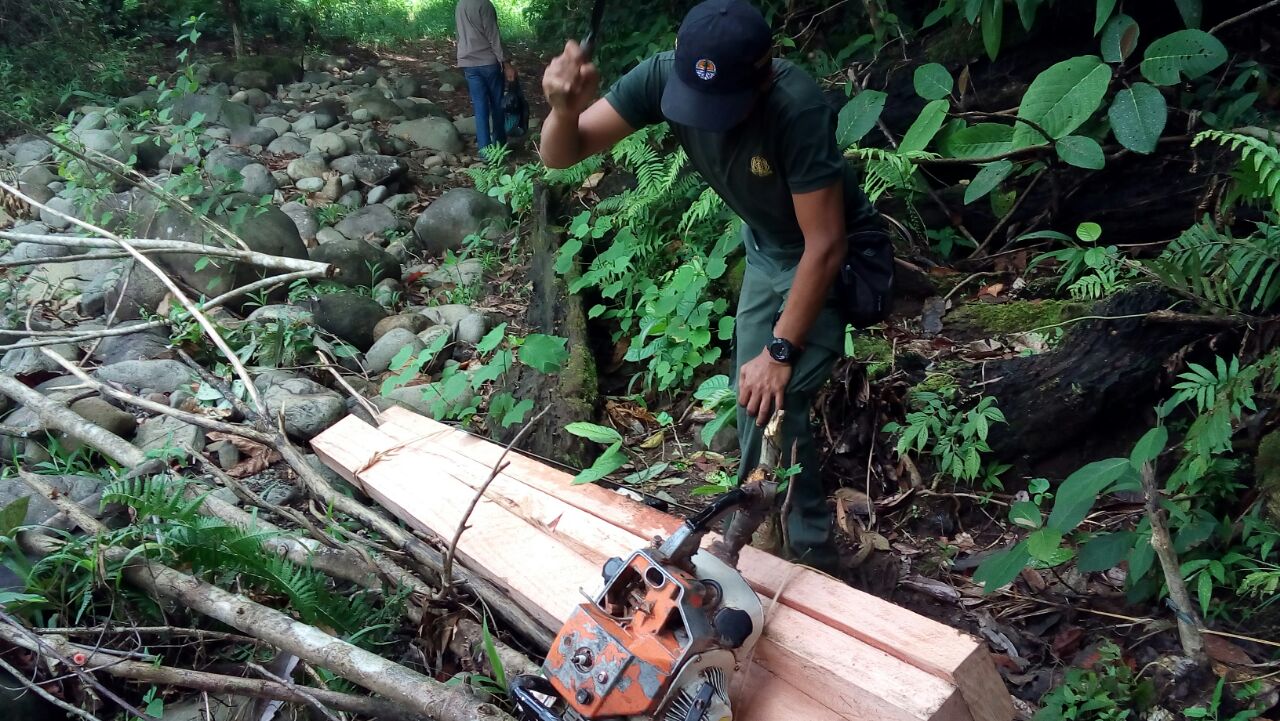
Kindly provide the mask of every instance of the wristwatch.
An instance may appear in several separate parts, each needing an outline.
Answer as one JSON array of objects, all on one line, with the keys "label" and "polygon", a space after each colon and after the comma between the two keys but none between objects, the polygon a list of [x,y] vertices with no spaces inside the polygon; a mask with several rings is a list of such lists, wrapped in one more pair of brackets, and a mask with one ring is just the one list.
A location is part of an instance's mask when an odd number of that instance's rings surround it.
[{"label": "wristwatch", "polygon": [[774,361],[790,365],[794,363],[799,354],[800,350],[786,338],[775,337],[767,344],[766,349],[770,356]]}]

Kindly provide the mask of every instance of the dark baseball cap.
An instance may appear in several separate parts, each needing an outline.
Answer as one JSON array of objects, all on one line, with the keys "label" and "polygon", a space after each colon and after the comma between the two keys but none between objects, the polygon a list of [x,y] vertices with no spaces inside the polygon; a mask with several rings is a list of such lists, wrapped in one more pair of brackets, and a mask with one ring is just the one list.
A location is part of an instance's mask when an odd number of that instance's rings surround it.
[{"label": "dark baseball cap", "polygon": [[706,0],[690,10],[678,31],[673,73],[669,76],[660,107],[664,115],[671,122],[713,132],[724,132],[743,121],[749,113],[762,85],[770,76],[772,55],[772,33],[762,14],[751,4],[742,0]]}]

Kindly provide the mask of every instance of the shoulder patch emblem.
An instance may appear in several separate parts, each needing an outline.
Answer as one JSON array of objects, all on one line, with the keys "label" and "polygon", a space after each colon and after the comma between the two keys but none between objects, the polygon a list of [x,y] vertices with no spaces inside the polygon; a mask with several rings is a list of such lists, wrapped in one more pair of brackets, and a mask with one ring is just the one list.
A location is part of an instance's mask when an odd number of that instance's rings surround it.
[{"label": "shoulder patch emblem", "polygon": [[761,155],[755,155],[751,160],[751,172],[758,177],[767,177],[772,175],[772,169],[767,160]]}]

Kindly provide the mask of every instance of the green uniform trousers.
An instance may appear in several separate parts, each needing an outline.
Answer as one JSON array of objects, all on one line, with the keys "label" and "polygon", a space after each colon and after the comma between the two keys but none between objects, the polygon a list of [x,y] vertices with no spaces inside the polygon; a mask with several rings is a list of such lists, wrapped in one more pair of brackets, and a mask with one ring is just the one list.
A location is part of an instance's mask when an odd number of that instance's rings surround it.
[{"label": "green uniform trousers", "polygon": [[[814,428],[810,419],[811,404],[817,392],[830,376],[835,362],[843,350],[845,324],[829,305],[821,311],[795,364],[785,395],[785,414],[782,430],[781,465],[800,464],[801,470],[791,481],[789,517],[785,520],[790,551],[799,562],[829,570],[835,567],[837,558],[835,547],[831,540],[831,516],[821,476]],[[735,323],[735,387],[741,366],[759,355],[772,338],[775,322],[789,292],[795,270],[764,258],[752,257],[745,272]],[[737,416],[738,437],[741,454],[739,480],[743,481],[758,463],[764,429],[739,405]],[[790,458],[794,443],[797,457]]]}]

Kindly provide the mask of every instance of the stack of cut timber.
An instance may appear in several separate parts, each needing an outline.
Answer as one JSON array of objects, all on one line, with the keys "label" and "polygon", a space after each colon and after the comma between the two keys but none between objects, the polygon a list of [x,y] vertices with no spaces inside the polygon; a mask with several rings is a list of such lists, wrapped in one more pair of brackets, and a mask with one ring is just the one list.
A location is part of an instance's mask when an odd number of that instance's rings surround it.
[{"label": "stack of cut timber", "polygon": [[[747,547],[738,568],[761,596],[768,612],[766,628],[749,665],[735,683],[735,716],[746,721],[1009,721],[1013,715],[1012,701],[983,645],[965,634],[845,585],[832,578]],[[570,475],[513,452],[504,471],[498,475],[472,513],[456,550],[463,565],[500,587],[553,633],[587,594],[593,595],[601,584],[600,568],[609,557],[626,555],[675,529],[680,521],[599,486],[572,486]],[[385,412],[377,429],[352,416],[311,441],[321,460],[415,529],[438,538],[451,539],[476,494],[489,477],[504,449],[487,441],[406,411],[395,409]]]}]

